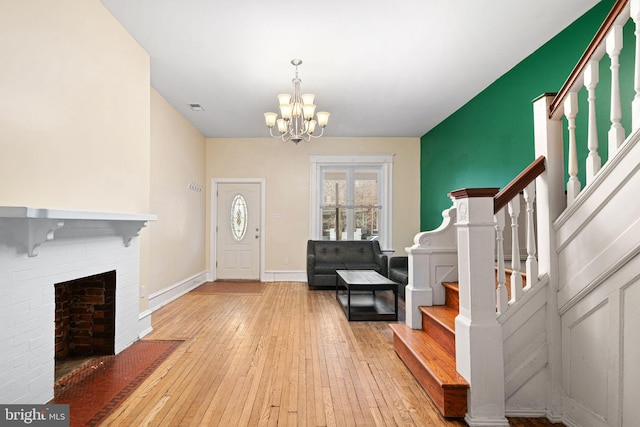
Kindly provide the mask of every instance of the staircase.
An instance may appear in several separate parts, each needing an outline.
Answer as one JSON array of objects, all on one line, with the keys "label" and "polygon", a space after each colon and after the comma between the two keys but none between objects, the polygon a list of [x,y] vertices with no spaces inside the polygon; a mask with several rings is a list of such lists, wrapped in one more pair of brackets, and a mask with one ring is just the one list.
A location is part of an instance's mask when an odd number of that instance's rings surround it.
[{"label": "staircase", "polygon": [[[638,378],[626,371],[640,358],[640,346],[631,343],[640,325],[637,307],[640,301],[640,239],[640,201],[636,194],[640,184],[640,55],[620,56],[624,40],[635,30],[630,44],[640,53],[640,0],[618,0],[558,93],[546,93],[534,101],[534,134],[536,159],[499,193],[497,188],[469,188],[451,191],[452,207],[442,212],[443,222],[437,229],[421,232],[414,237],[414,244],[406,249],[409,259],[409,283],[406,289],[406,324],[392,324],[395,350],[445,417],[462,417],[471,426],[509,426],[507,415],[532,414],[570,425],[621,426],[640,418]],[[597,109],[610,117],[606,163],[599,157]],[[596,95],[603,60],[610,63],[610,100],[599,101]],[[512,263],[513,277],[505,267],[504,237],[511,228],[511,259],[523,260],[522,265]],[[586,99],[588,113],[578,117],[579,96]],[[586,141],[579,139],[576,121],[585,129]],[[494,289],[493,269],[496,264],[499,285]],[[621,118],[630,120],[630,132],[625,131]],[[588,150],[583,173],[580,169],[583,160],[579,158]],[[621,98],[621,88],[635,89]],[[620,58],[628,66],[620,73]]]},{"label": "staircase", "polygon": [[397,353],[415,376],[442,414],[446,417],[464,417],[467,410],[467,391],[470,385],[456,372],[455,345],[455,318],[459,312],[457,283],[442,283],[445,288],[445,305],[419,307],[422,314],[422,330],[412,329],[405,324],[390,324],[394,334],[394,347]]},{"label": "staircase", "polygon": [[[455,344],[455,318],[459,312],[459,295],[457,282],[442,282],[445,292],[445,305],[423,306],[419,308],[422,315],[422,329],[412,329],[404,324],[390,324],[394,334],[394,349],[426,391],[441,412],[444,417],[464,417],[467,409],[466,402],[469,385],[457,372],[456,367]],[[506,286],[509,299],[511,299],[511,292],[510,279],[512,270],[506,269]],[[526,277],[525,273],[519,273],[522,278],[523,287],[526,287]]]}]

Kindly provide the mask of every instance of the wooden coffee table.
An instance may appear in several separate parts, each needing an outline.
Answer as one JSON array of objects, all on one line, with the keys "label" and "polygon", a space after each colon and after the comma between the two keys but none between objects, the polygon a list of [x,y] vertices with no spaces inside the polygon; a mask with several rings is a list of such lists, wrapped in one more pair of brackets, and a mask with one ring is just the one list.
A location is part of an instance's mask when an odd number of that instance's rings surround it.
[{"label": "wooden coffee table", "polygon": [[[387,278],[372,270],[337,270],[338,280],[336,286],[336,298],[341,305],[349,321],[356,320],[388,320],[396,321],[398,318],[398,284]],[[393,310],[382,301],[376,298],[375,291],[384,291],[391,290],[394,294],[394,305]],[[346,288],[346,295],[338,293],[341,285]],[[367,293],[359,292],[352,295],[352,291],[372,291]]]}]

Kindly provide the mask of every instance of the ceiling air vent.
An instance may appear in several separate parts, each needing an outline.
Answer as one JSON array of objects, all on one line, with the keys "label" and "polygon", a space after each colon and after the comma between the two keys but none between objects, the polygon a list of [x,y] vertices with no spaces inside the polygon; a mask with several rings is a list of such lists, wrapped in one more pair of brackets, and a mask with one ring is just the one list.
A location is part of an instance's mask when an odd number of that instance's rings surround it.
[{"label": "ceiling air vent", "polygon": [[191,103],[189,104],[188,104],[191,109],[191,110],[196,111],[205,111],[204,107],[200,104],[196,103]]}]

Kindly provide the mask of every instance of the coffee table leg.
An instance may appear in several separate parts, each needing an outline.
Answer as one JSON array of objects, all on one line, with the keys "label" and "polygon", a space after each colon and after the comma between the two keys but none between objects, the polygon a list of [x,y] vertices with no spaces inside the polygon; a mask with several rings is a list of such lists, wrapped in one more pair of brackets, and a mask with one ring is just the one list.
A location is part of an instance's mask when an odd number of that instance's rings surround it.
[{"label": "coffee table leg", "polygon": [[395,306],[395,319],[397,322],[398,318],[398,292],[397,288],[393,290],[394,294]]}]

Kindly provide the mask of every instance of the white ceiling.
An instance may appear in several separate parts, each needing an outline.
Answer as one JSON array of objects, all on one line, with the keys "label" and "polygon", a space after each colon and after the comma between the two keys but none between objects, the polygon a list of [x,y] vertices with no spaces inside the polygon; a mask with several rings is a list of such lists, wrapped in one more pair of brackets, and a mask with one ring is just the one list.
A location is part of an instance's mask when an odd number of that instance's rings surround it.
[{"label": "white ceiling", "polygon": [[[104,5],[151,56],[151,84],[206,137],[268,137],[262,113],[277,110],[277,93],[292,91],[291,81],[295,70],[289,61],[300,57],[304,62],[299,68],[302,92],[315,93],[318,110],[332,113],[324,136],[377,136],[420,137],[589,9],[599,0],[338,0],[312,1],[270,0],[101,0]],[[188,103],[201,103],[207,111],[197,112],[189,110]]]}]

